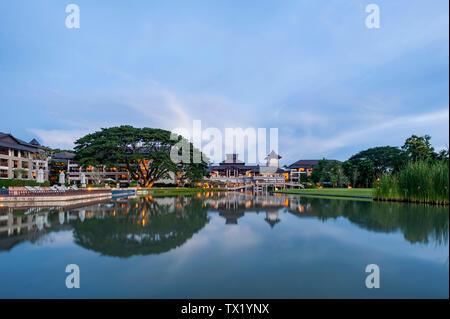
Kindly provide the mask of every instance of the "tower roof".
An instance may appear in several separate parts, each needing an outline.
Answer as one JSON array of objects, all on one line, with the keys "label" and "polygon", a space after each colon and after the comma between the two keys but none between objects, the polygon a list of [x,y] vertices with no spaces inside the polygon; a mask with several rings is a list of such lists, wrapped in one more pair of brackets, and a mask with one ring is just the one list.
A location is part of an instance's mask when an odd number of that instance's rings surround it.
[{"label": "tower roof", "polygon": [[272,158],[281,159],[282,157],[280,156],[272,150],[266,157],[265,160],[272,159]]},{"label": "tower roof", "polygon": [[42,146],[41,145],[37,140],[33,138],[29,143],[30,144],[38,146]]}]

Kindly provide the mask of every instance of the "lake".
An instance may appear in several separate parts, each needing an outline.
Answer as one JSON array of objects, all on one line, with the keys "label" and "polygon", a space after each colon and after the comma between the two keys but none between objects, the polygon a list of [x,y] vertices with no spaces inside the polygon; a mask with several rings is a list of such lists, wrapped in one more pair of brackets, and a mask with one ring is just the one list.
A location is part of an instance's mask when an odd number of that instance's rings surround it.
[{"label": "lake", "polygon": [[[68,207],[0,207],[0,298],[449,298],[449,208],[409,204],[278,195],[255,195],[240,193],[204,193],[191,196],[165,197],[132,197],[73,205]],[[80,272],[80,289],[66,288],[66,267],[69,263],[78,265]],[[378,265],[380,288],[366,288],[366,267],[371,264]]]}]

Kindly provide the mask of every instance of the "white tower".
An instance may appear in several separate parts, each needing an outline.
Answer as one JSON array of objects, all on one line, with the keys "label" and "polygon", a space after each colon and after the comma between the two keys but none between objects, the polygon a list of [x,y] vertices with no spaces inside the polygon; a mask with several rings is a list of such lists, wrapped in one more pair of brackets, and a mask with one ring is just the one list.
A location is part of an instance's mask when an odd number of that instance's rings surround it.
[{"label": "white tower", "polygon": [[281,157],[272,150],[266,157],[265,160],[267,160],[267,167],[272,167],[279,168],[279,159],[281,159]]}]

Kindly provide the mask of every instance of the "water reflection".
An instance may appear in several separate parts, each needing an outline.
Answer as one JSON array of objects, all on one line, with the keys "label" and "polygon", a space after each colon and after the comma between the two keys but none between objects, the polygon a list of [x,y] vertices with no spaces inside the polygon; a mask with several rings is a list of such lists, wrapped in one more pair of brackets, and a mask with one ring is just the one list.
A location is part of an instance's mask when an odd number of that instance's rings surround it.
[{"label": "water reflection", "polygon": [[243,193],[207,193],[194,196],[164,197],[145,197],[125,198],[112,201],[101,201],[69,207],[48,207],[44,208],[26,207],[0,207],[0,251],[9,250],[20,242],[27,241],[37,243],[39,238],[51,232],[72,229],[75,243],[85,248],[108,256],[125,257],[164,253],[182,245],[208,223],[210,214],[217,214],[225,219],[226,228],[237,224],[248,214],[258,214],[276,232],[278,224],[283,222],[283,214],[296,215],[300,224],[302,218],[316,218],[324,222],[331,219],[344,218],[361,228],[369,231],[386,233],[401,232],[406,240],[411,243],[447,245],[449,234],[449,219],[448,208],[397,203],[387,203],[292,196],[268,195],[255,196]]},{"label": "water reflection", "polygon": [[448,207],[418,205],[414,204],[345,200],[319,198],[296,196],[269,195],[253,196],[243,193],[230,193],[218,199],[212,198],[205,199],[205,203],[214,211],[218,211],[226,220],[226,224],[237,224],[239,218],[244,216],[246,212],[264,212],[266,216],[265,220],[273,227],[281,221],[279,212],[287,212],[301,218],[314,217],[325,222],[330,219],[344,218],[364,229],[376,232],[388,233],[401,231],[408,242],[415,243],[427,243],[431,242],[443,245],[448,244],[449,234],[449,212]]},{"label": "water reflection", "polygon": [[202,201],[195,198],[178,198],[174,197],[153,199],[149,197],[116,203],[112,208],[112,214],[102,215],[102,218],[89,219],[83,222],[74,223],[74,233],[75,243],[86,248],[108,256],[126,257],[137,255],[160,254],[182,245],[197,232],[205,226],[208,221],[207,210]]}]

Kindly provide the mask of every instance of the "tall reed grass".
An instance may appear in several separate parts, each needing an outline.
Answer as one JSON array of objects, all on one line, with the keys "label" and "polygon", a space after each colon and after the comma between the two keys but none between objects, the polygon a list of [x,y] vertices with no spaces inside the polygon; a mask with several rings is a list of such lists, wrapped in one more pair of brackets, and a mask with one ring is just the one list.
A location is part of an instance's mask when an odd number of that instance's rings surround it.
[{"label": "tall reed grass", "polygon": [[449,166],[448,162],[442,161],[420,161],[407,164],[404,168],[395,174],[387,173],[383,174],[376,182],[374,186],[374,199],[379,200],[410,201],[408,202],[428,203],[449,205]]}]

